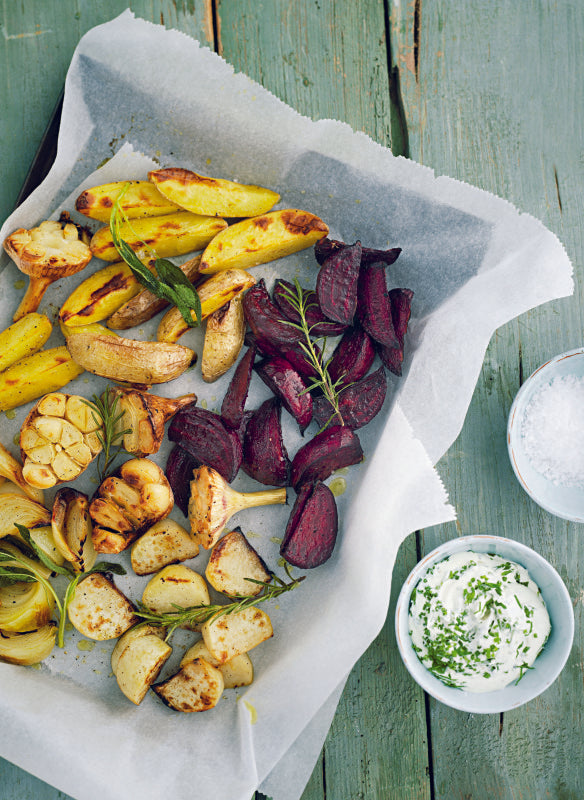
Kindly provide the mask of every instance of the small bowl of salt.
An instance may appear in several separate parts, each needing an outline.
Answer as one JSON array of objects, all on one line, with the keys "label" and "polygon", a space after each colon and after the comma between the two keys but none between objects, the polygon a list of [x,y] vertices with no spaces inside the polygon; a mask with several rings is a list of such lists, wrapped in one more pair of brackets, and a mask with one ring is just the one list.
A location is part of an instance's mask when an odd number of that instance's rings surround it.
[{"label": "small bowl of salt", "polygon": [[530,497],[542,508],[559,517],[580,523],[584,522],[584,347],[558,355],[540,366],[521,387],[510,409],[507,433],[508,448],[512,466],[519,481]]}]

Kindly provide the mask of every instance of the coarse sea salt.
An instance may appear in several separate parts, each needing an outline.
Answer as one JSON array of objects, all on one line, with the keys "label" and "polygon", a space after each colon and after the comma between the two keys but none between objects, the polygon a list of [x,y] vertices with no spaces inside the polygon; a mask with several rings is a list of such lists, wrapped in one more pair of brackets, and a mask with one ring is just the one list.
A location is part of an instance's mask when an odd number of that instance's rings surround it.
[{"label": "coarse sea salt", "polygon": [[521,432],[524,449],[534,469],[555,484],[569,487],[584,486],[584,378],[577,378],[573,374],[555,378],[536,392],[527,407],[524,417]]}]

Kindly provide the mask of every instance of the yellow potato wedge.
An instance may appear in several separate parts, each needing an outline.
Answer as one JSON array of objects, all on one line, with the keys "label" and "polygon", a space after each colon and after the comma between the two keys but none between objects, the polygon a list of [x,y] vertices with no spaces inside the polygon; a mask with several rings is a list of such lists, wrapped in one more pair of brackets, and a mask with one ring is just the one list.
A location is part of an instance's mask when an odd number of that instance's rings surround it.
[{"label": "yellow potato wedge", "polygon": [[117,589],[115,585],[102,574],[94,573],[84,579],[77,585],[73,598],[70,603],[68,609],[69,620],[80,633],[88,638],[101,641],[117,638],[137,622],[132,603]]},{"label": "yellow potato wedge", "polygon": [[14,493],[1,493],[0,498],[0,537],[16,535],[15,522],[29,528],[51,524],[51,513],[42,505],[26,496]]},{"label": "yellow potato wedge", "polygon": [[[239,528],[225,534],[212,549],[209,561],[206,568],[205,576],[210,585],[218,591],[230,596],[240,595],[245,596],[255,596],[262,591],[262,584],[270,581],[272,574],[261,557],[248,541]],[[252,583],[253,579],[263,583]]]},{"label": "yellow potato wedge", "polygon": [[175,710],[185,712],[198,712],[205,711],[215,706],[221,697],[224,687],[223,675],[220,671],[201,658],[197,658],[181,667],[178,673],[161,683],[151,687],[164,703]]},{"label": "yellow potato wedge", "polygon": [[139,637],[126,646],[119,656],[115,675],[119,688],[130,701],[137,705],[141,703],[151,685],[156,679],[172,652],[171,646],[157,636],[152,634]]},{"label": "yellow potato wedge", "polygon": [[76,210],[88,217],[104,222],[109,222],[113,204],[118,198],[122,190],[126,189],[120,205],[122,210],[128,219],[166,215],[179,210],[178,206],[171,202],[159,192],[153,183],[146,181],[121,181],[100,185],[84,191],[77,199],[75,205]]},{"label": "yellow potato wedge", "polygon": [[166,629],[162,626],[141,622],[127,630],[118,640],[112,652],[111,659],[111,668],[114,675],[116,675],[118,662],[121,655],[125,648],[133,643],[137,639],[143,636],[154,635],[162,639],[165,635]]},{"label": "yellow potato wedge", "polygon": [[328,226],[318,217],[311,213],[296,209],[286,209],[272,212],[235,223],[221,232],[212,240],[203,253],[200,268],[201,273],[212,273],[225,269],[245,269],[281,258],[309,247],[328,234]]},{"label": "yellow potato wedge", "polygon": [[[141,341],[99,333],[88,332],[70,333],[67,339],[67,348],[75,362],[88,371],[112,380],[143,385],[157,384],[172,380],[185,372],[195,357],[195,353],[190,349],[174,343]],[[2,394],[0,374],[0,399]]]},{"label": "yellow potato wedge", "polygon": [[266,213],[279,201],[280,197],[276,192],[259,186],[242,184],[222,179],[217,179],[203,176],[183,168],[167,168],[149,172],[149,179],[167,199],[187,210],[194,213],[212,216],[241,217],[255,216]]},{"label": "yellow potato wedge", "polygon": [[173,520],[165,519],[155,524],[134,543],[131,552],[131,564],[135,573],[139,575],[152,574],[168,565],[184,561],[197,556],[199,552],[199,546],[189,532],[182,526]]},{"label": "yellow potato wedge", "polygon": [[257,607],[252,607],[212,619],[202,625],[201,631],[205,645],[216,660],[221,664],[229,661],[236,656],[247,652],[269,638],[274,635],[271,620],[267,614]]},{"label": "yellow potato wedge", "polygon": [[243,295],[241,294],[234,298],[225,306],[214,312],[207,320],[201,364],[202,377],[204,381],[210,383],[216,381],[232,367],[238,357],[244,342],[246,327],[246,322],[242,303]]},{"label": "yellow potato wedge", "polygon": [[[245,270],[236,269],[232,270],[226,270],[210,277],[196,288],[201,302],[202,319],[205,319],[255,284],[255,278]],[[156,339],[160,342],[175,343],[189,328],[177,307],[171,307],[163,317],[158,327]]]},{"label": "yellow potato wedge", "polygon": [[201,658],[220,670],[223,676],[225,689],[251,685],[254,675],[253,665],[249,656],[245,653],[236,656],[229,661],[223,664],[219,663],[211,654],[202,639],[189,648],[185,653],[180,663],[181,667],[196,658]]},{"label": "yellow potato wedge", "polygon": [[69,327],[77,327],[99,322],[109,317],[125,303],[140,292],[143,287],[134,276],[129,266],[124,262],[116,262],[94,273],[77,286],[65,301],[59,312],[59,321]]},{"label": "yellow potato wedge", "polygon": [[29,666],[39,663],[49,656],[54,647],[57,633],[57,627],[55,623],[50,623],[32,632],[19,634],[11,634],[0,631],[0,661],[23,666]]},{"label": "yellow potato wedge", "polygon": [[47,316],[36,312],[32,312],[24,316],[0,333],[0,373],[22,359],[32,355],[40,349],[48,339],[52,331],[52,325]]},{"label": "yellow potato wedge", "polygon": [[54,598],[39,581],[17,583],[0,587],[0,630],[13,633],[29,632],[42,627],[50,621],[54,607]]},{"label": "yellow potato wedge", "polygon": [[53,392],[62,388],[72,380],[83,373],[84,368],[74,361],[66,346],[62,346],[38,352],[21,360],[0,374],[0,412],[12,409],[36,399],[49,392]]},{"label": "yellow potato wedge", "polygon": [[[131,224],[125,223],[120,224],[120,236],[137,254],[141,258],[151,258],[153,250],[159,258],[173,257],[202,249],[221,231],[228,226],[224,219],[199,215],[184,211],[179,211],[168,215],[134,220]],[[109,226],[105,226],[97,231],[91,239],[90,248],[94,256],[106,261],[115,261],[119,259],[119,254],[113,244]]]},{"label": "yellow potato wedge", "polygon": [[149,581],[144,590],[141,602],[149,609],[155,613],[165,613],[177,610],[176,605],[185,608],[210,604],[210,598],[207,586],[204,579],[201,575],[181,564],[176,564],[165,567]]}]

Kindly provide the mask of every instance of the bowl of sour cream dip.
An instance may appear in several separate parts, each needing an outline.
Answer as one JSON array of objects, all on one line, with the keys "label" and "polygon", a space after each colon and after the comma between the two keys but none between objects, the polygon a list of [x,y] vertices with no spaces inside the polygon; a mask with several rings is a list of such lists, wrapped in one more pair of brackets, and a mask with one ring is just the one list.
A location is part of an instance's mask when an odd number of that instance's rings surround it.
[{"label": "bowl of sour cream dip", "polygon": [[574,632],[573,606],[568,592],[558,573],[544,558],[523,544],[507,538],[489,535],[474,535],[452,540],[435,549],[417,564],[402,587],[397,603],[395,621],[398,646],[404,664],[416,682],[434,698],[451,707],[472,713],[499,713],[521,706],[546,690],[560,674],[570,653]]}]

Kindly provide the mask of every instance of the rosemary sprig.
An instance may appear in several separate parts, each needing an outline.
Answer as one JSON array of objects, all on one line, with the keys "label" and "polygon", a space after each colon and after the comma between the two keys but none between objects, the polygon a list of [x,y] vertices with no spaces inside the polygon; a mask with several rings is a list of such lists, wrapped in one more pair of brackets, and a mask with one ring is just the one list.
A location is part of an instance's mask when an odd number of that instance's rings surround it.
[{"label": "rosemary sprig", "polygon": [[[314,368],[318,375],[312,379],[307,391],[317,389],[321,390],[329,402],[333,410],[332,414],[323,427],[324,430],[334,419],[337,424],[344,425],[344,421],[339,406],[339,399],[341,392],[348,386],[342,386],[343,375],[334,382],[328,370],[331,359],[325,360],[318,352],[311,334],[313,326],[309,326],[306,315],[307,310],[314,303],[307,300],[304,292],[296,277],[294,281],[295,291],[282,284],[282,289],[286,298],[296,311],[301,319],[299,323],[284,319],[283,322],[301,331],[305,339],[299,343],[307,358],[309,364]],[[322,342],[321,349],[324,353],[326,342],[326,337],[318,337]]]},{"label": "rosemary sprig", "polygon": [[127,264],[138,281],[154,295],[176,306],[189,327],[195,327],[200,324],[202,317],[201,304],[199,296],[195,288],[181,270],[169,260],[159,258],[154,250],[142,241],[145,252],[149,252],[154,261],[155,274],[142,263],[128,243],[121,238],[120,231],[120,225],[122,219],[137,237],[121,206],[121,200],[131,184],[127,183],[118,196],[113,205],[110,217],[110,230],[114,246],[121,257]]},{"label": "rosemary sprig", "polygon": [[112,392],[108,386],[101,398],[94,394],[90,400],[84,400],[85,404],[91,408],[94,421],[100,426],[96,433],[102,448],[96,462],[99,484],[108,474],[116,459],[120,455],[123,448],[122,439],[127,434],[132,432],[130,428],[119,430],[119,424],[124,414],[123,410],[118,411],[118,395]]},{"label": "rosemary sprig", "polygon": [[274,599],[285,593],[294,589],[304,580],[304,576],[294,578],[291,573],[289,565],[285,563],[285,570],[290,582],[287,583],[276,575],[267,583],[249,578],[245,578],[252,583],[261,584],[263,588],[260,594],[253,597],[236,595],[231,603],[223,605],[202,605],[185,608],[176,605],[176,611],[157,614],[142,606],[136,613],[143,621],[163,626],[167,628],[166,642],[177,628],[184,625],[202,624],[212,619],[218,619],[225,615],[236,613],[255,606],[262,602]]}]

